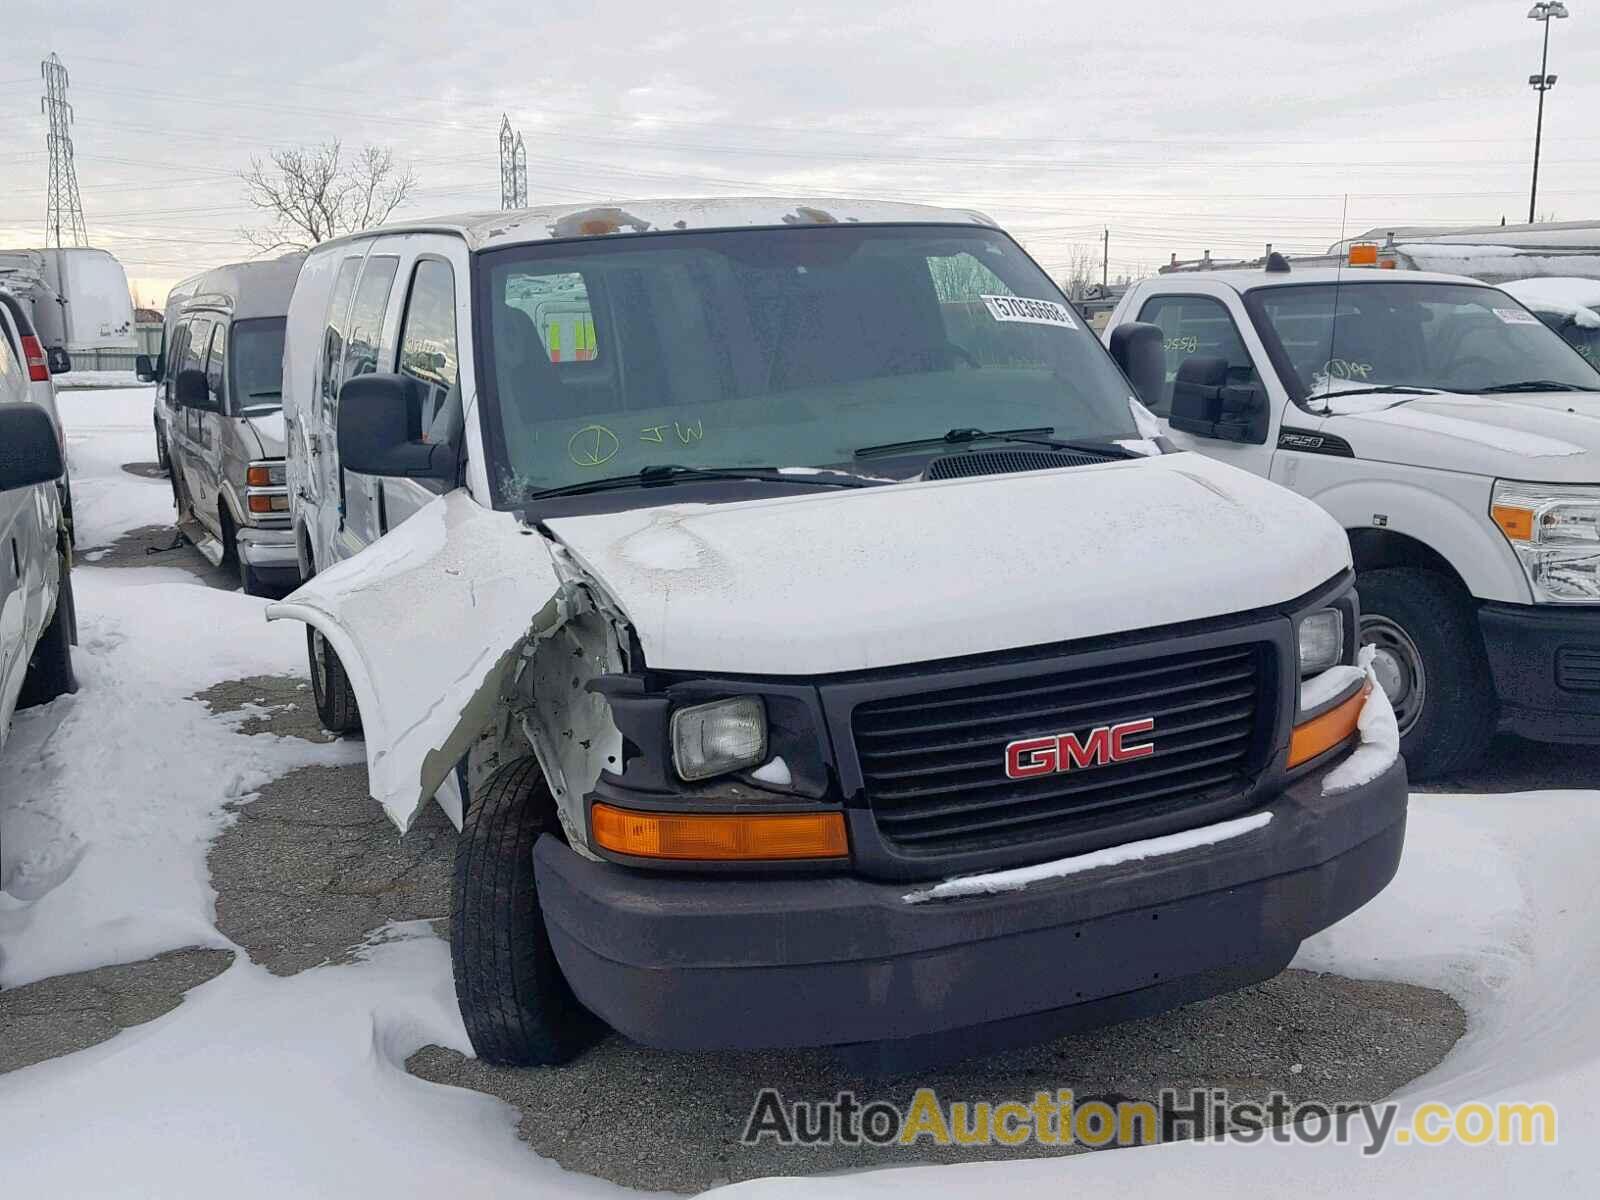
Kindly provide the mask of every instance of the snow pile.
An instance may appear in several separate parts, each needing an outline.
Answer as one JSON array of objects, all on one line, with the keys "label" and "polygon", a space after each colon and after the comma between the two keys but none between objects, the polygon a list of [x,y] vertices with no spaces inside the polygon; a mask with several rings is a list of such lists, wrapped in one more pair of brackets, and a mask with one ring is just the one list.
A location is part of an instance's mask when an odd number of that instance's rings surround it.
[{"label": "snow pile", "polygon": [[927,889],[906,894],[902,899],[911,904],[969,896],[1021,890],[1033,884],[1120,864],[1184,852],[1243,836],[1266,826],[1273,817],[1269,811],[1177,833],[1128,843],[1077,856],[1005,871],[952,878]]},{"label": "snow pile", "polygon": [[1368,645],[1361,648],[1359,655],[1360,670],[1364,672],[1370,689],[1357,724],[1359,743],[1354,752],[1336,766],[1323,780],[1323,795],[1335,795],[1368,784],[1388,770],[1400,754],[1400,733],[1391,703],[1376,676],[1373,665],[1376,653],[1375,647]]},{"label": "snow pile", "polygon": [[155,525],[170,525],[174,518],[172,490],[167,479],[141,479],[121,470],[125,463],[154,463],[156,456],[153,422],[154,387],[97,392],[59,392],[58,407],[66,439],[73,498],[75,530],[80,551],[108,544],[132,529]]},{"label": "snow pile", "polygon": [[1533,311],[1559,314],[1568,317],[1582,328],[1600,328],[1600,280],[1568,277],[1550,277],[1514,281],[1502,285],[1502,289]]},{"label": "snow pile", "polygon": [[153,386],[139,379],[132,370],[74,370],[53,376],[57,390],[143,388]]}]

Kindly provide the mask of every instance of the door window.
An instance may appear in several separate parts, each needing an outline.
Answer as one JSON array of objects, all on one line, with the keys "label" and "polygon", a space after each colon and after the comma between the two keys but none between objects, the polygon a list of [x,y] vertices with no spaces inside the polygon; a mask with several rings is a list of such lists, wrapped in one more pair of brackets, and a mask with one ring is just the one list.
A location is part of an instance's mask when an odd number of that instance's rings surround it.
[{"label": "door window", "polygon": [[361,262],[360,257],[350,257],[342,263],[332,292],[324,335],[321,377],[321,394],[325,416],[331,424],[331,415],[335,407],[340,378],[340,366],[343,361],[349,304]]},{"label": "door window", "polygon": [[205,370],[209,389],[226,411],[227,406],[225,385],[227,348],[227,327],[225,322],[218,322],[213,329]]},{"label": "door window", "polygon": [[186,323],[182,358],[180,360],[179,370],[203,370],[209,343],[209,336],[213,323],[209,318],[193,317]]},{"label": "door window", "polygon": [[449,443],[459,430],[461,405],[458,388],[458,351],[453,270],[448,263],[435,259],[419,260],[413,275],[401,331],[397,370],[421,382],[425,387],[418,432],[423,441]]},{"label": "door window", "polygon": [[371,256],[366,262],[351,312],[340,383],[360,375],[376,371],[384,317],[390,292],[398,269],[398,258],[391,256]]},{"label": "door window", "polygon": [[1222,357],[1229,363],[1228,383],[1238,385],[1259,384],[1259,379],[1253,361],[1227,308],[1216,298],[1199,296],[1163,296],[1151,299],[1143,307],[1138,320],[1159,326],[1162,331],[1166,367],[1165,382],[1159,404],[1150,406],[1161,416],[1170,416],[1173,387],[1178,371],[1186,360],[1196,357]]}]

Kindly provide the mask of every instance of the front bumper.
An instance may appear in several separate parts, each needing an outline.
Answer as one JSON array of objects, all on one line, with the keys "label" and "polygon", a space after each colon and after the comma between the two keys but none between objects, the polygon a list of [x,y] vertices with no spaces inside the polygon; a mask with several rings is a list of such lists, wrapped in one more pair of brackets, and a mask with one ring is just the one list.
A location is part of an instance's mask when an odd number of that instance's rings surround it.
[{"label": "front bumper", "polygon": [[918,886],[845,877],[751,878],[665,876],[589,860],[547,835],[535,847],[538,890],[549,934],[561,967],[581,1002],[619,1031],[639,1042],[678,1050],[848,1045],[869,1062],[897,1064],[982,1053],[1084,1026],[1160,1010],[1268,977],[1285,967],[1301,940],[1360,907],[1392,879],[1403,844],[1407,789],[1404,765],[1398,761],[1376,781],[1334,798],[1321,796],[1321,770],[1293,784],[1265,806],[1273,818],[1267,826],[1208,847],[1089,871],[1002,894],[911,904],[903,898]]},{"label": "front bumper", "polygon": [[238,530],[237,540],[240,557],[266,582],[299,583],[299,565],[294,531],[290,528],[272,529],[249,527]]},{"label": "front bumper", "polygon": [[1600,606],[1579,607],[1517,605],[1486,603],[1480,608],[1479,619],[1501,709],[1502,726],[1529,739],[1552,742],[1600,743]]}]

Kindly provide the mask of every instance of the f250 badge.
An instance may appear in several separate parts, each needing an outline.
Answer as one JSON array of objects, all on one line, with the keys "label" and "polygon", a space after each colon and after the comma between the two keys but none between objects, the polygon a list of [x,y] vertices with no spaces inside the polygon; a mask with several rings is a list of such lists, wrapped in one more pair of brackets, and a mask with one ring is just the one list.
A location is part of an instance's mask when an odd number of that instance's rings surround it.
[{"label": "f250 badge", "polygon": [[1155,753],[1155,744],[1148,742],[1134,743],[1129,740],[1155,730],[1155,720],[1147,718],[1095,728],[1082,738],[1073,733],[1016,740],[1007,745],[1005,753],[1005,772],[1010,779],[1023,780],[1052,774],[1097,767],[1149,757]]}]

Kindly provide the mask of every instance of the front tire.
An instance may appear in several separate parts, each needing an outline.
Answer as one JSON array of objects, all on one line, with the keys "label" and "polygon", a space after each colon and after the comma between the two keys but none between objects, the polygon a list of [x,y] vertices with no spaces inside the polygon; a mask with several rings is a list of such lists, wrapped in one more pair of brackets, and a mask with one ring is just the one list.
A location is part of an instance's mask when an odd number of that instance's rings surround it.
[{"label": "front tire", "polygon": [[1374,670],[1394,706],[1401,733],[1401,749],[1412,779],[1424,779],[1461,771],[1480,757],[1497,725],[1497,706],[1492,678],[1472,602],[1456,582],[1436,572],[1410,567],[1390,567],[1360,573],[1357,582],[1361,606],[1361,642],[1376,647]]},{"label": "front tire", "polygon": [[70,569],[63,561],[60,587],[52,620],[35,646],[17,703],[19,709],[41,705],[77,691],[77,683],[71,662],[71,647],[76,639],[76,616]]},{"label": "front tire", "polygon": [[307,636],[308,664],[312,681],[314,698],[320,722],[329,733],[350,734],[361,730],[361,717],[353,689],[337,654],[320,631],[308,625]]},{"label": "front tire", "polygon": [[452,963],[458,1003],[475,1052],[487,1062],[508,1066],[553,1065],[567,1061],[597,1040],[604,1028],[578,1001],[561,972],[550,942],[537,896],[532,848],[540,835],[560,833],[554,801],[535,759],[530,756],[511,762],[491,776],[466,811],[456,853],[451,920]]},{"label": "front tire", "polygon": [[167,442],[164,431],[158,420],[155,424],[155,438],[157,454],[157,464],[162,473],[171,473],[171,462]]}]

